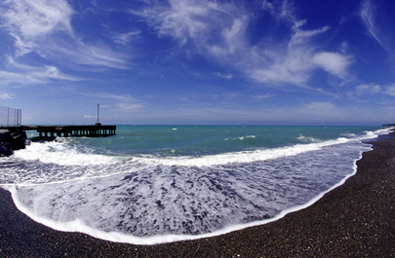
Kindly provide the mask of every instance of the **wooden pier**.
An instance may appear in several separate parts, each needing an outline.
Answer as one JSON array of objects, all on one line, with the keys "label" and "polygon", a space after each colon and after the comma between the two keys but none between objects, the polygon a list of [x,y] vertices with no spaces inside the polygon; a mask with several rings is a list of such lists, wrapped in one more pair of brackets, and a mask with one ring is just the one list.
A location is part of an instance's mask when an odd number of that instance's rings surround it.
[{"label": "wooden pier", "polygon": [[0,106],[1,116],[0,125],[0,129],[7,129],[11,133],[22,133],[26,136],[25,131],[29,131],[34,130],[38,132],[40,138],[54,138],[55,136],[62,137],[83,137],[81,136],[90,137],[99,137],[115,135],[116,133],[116,125],[102,125],[99,121],[99,109],[100,105],[98,103],[97,108],[97,123],[93,125],[41,125],[35,126],[25,125],[21,125],[22,117],[22,110],[13,108],[5,107]]},{"label": "wooden pier", "polygon": [[25,131],[34,130],[38,132],[40,137],[45,138],[50,137],[52,138],[56,136],[61,137],[83,137],[81,136],[90,137],[99,137],[115,135],[116,133],[116,125],[105,125],[97,124],[95,125],[53,125],[31,126],[20,125],[19,128]]}]

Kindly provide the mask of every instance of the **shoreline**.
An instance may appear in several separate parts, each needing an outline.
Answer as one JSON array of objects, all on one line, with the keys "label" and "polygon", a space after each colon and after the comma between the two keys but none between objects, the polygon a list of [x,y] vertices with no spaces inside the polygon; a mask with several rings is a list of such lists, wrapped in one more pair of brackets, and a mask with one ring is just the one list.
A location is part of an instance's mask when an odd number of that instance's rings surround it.
[{"label": "shoreline", "polygon": [[362,158],[357,163],[357,170],[356,174],[348,178],[345,183],[326,193],[323,197],[307,208],[289,213],[282,218],[270,223],[233,232],[220,236],[202,239],[149,246],[138,246],[129,244],[115,243],[97,239],[81,233],[72,233],[56,231],[33,221],[23,213],[16,209],[9,192],[0,188],[0,257],[144,257],[252,257],[317,256],[336,257],[379,256],[386,257],[395,256],[395,205],[394,201],[395,191],[395,142],[394,133],[370,141],[374,149],[362,154]]}]

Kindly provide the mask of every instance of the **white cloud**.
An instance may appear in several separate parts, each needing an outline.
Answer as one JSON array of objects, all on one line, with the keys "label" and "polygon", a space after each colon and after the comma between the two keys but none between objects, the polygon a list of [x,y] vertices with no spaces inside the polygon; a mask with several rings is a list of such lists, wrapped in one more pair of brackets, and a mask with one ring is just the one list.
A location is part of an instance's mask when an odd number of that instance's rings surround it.
[{"label": "white cloud", "polygon": [[128,95],[120,95],[104,92],[100,92],[102,93],[93,93],[85,94],[91,97],[95,97],[105,99],[115,100],[122,101],[136,101],[133,98]]},{"label": "white cloud", "polygon": [[189,40],[194,44],[197,50],[201,50],[208,51],[216,46],[222,48],[222,43],[231,48],[234,44],[234,39],[237,35],[241,27],[244,27],[244,21],[249,15],[244,15],[240,8],[234,4],[229,3],[225,4],[207,0],[200,1],[196,0],[169,0],[168,5],[158,1],[150,7],[148,7],[142,11],[130,10],[130,14],[141,16],[147,20],[148,24],[157,30],[160,37],[164,36],[168,36],[178,40],[182,46]]},{"label": "white cloud", "polygon": [[375,38],[378,43],[383,46],[383,43],[380,38],[381,38],[379,30],[376,28],[375,23],[376,13],[376,9],[374,5],[369,0],[365,0],[362,4],[362,9],[361,7],[360,15],[369,32],[371,36]]},{"label": "white cloud", "polygon": [[331,74],[343,79],[346,79],[347,75],[347,69],[349,66],[351,62],[349,57],[342,54],[337,53],[321,52],[313,56],[313,63],[323,68],[323,69]]},{"label": "white cloud", "polygon": [[4,15],[8,20],[8,26],[12,30],[18,29],[17,30],[24,38],[29,38],[47,34],[57,30],[65,30],[72,34],[72,29],[70,23],[73,12],[67,1],[61,0],[37,0],[33,1],[23,0],[15,0],[6,2],[9,4],[10,10]]},{"label": "white cloud", "polygon": [[388,38],[387,34],[392,35],[392,30],[388,31],[388,33],[385,32],[385,28],[381,27],[376,24],[377,10],[375,5],[369,0],[364,0],[361,7],[360,14],[361,18],[370,34],[381,46],[384,49],[390,54],[392,58],[395,58],[395,52],[392,41]]},{"label": "white cloud", "polygon": [[263,50],[259,48],[255,48],[255,59],[258,60],[253,67],[248,72],[251,78],[263,83],[278,84],[287,83],[302,86],[306,84],[312,73],[316,68],[321,68],[333,75],[343,79],[347,79],[347,69],[350,64],[349,57],[339,53],[325,52],[320,52],[315,49],[317,48],[312,42],[312,38],[327,31],[330,28],[326,27],[320,29],[308,31],[302,30],[300,27],[303,23],[296,21],[293,27],[295,31],[288,43],[286,48],[276,47],[271,51]]},{"label": "white cloud", "polygon": [[231,74],[223,74],[219,72],[215,73],[216,76],[227,79],[232,79],[233,77],[233,75]]},{"label": "white cloud", "polygon": [[12,57],[8,57],[7,68],[8,66],[8,71],[0,71],[0,85],[27,85],[36,83],[43,84],[47,83],[51,80],[79,81],[83,80],[78,77],[65,74],[58,69],[57,67],[53,66],[30,66],[18,63]]},{"label": "white cloud", "polygon": [[221,3],[207,0],[201,1],[170,0],[168,6],[156,3],[153,8],[147,8],[143,11],[131,11],[132,14],[141,16],[147,19],[148,24],[158,31],[159,36],[168,36],[178,40],[183,46],[188,42],[193,43],[193,49],[188,49],[203,55],[220,63],[238,70],[250,78],[262,83],[275,85],[290,84],[301,86],[305,86],[315,69],[322,69],[334,76],[346,80],[348,76],[348,68],[351,64],[350,57],[342,53],[328,52],[320,50],[320,46],[316,45],[313,39],[331,29],[327,26],[314,30],[306,30],[302,28],[308,21],[297,19],[293,6],[287,1],[263,2],[261,8],[279,22],[285,23],[289,30],[289,36],[278,42],[269,42],[262,41],[252,46],[249,40],[248,28],[254,18],[254,13],[244,7],[238,2]]},{"label": "white cloud", "polygon": [[[96,93],[82,94],[89,96],[91,99],[92,97],[109,100],[110,102],[107,101],[108,104],[113,104],[117,106],[120,109],[124,111],[142,109],[144,106],[140,101],[128,95],[120,95],[104,92],[100,92],[102,93]],[[115,102],[117,103],[112,103]]]},{"label": "white cloud", "polygon": [[[108,68],[125,69],[127,66],[127,59],[131,56],[124,53],[117,53],[105,45],[96,43],[86,43],[75,34],[72,27],[72,19],[75,12],[66,0],[37,0],[33,1],[25,0],[10,0],[6,2],[6,9],[0,13],[3,22],[3,26],[15,40],[14,42],[17,49],[15,56],[22,56],[31,52],[35,52],[45,59],[53,63],[57,63],[62,66],[67,66],[71,69],[78,70],[85,69],[86,67],[103,68]],[[131,33],[123,35],[119,34],[116,40],[121,43],[129,40],[132,35]]]},{"label": "white cloud", "polygon": [[255,98],[260,99],[266,99],[271,98],[276,96],[276,94],[268,93],[263,95],[258,95],[254,96]]},{"label": "white cloud", "polygon": [[125,33],[121,33],[111,32],[111,36],[116,43],[126,46],[127,45],[142,32],[138,30],[135,31],[133,31]]},{"label": "white cloud", "polygon": [[290,41],[289,45],[292,46],[297,46],[301,44],[305,44],[310,43],[310,39],[315,36],[323,33],[331,29],[327,26],[326,26],[320,29],[312,30],[303,30],[301,27],[307,22],[305,20],[301,21],[296,21],[294,22],[294,26],[291,28],[295,31]]},{"label": "white cloud", "polygon": [[89,45],[80,41],[68,42],[57,41],[55,42],[47,42],[44,50],[40,50],[40,52],[44,53],[44,56],[56,62],[66,65],[75,70],[111,68],[114,69],[126,69],[128,66],[126,59],[131,56],[127,53],[119,53],[115,52],[106,46],[100,45]]},{"label": "white cloud", "polygon": [[222,34],[224,41],[224,45],[226,49],[229,54],[234,55],[236,51],[240,51],[240,49],[244,48],[244,41],[245,31],[247,27],[248,23],[248,19],[249,20],[247,16],[242,16],[242,17],[235,19],[234,20],[232,26],[229,28],[224,28],[222,32]]},{"label": "white cloud", "polygon": [[391,86],[387,87],[385,91],[383,92],[386,94],[393,96],[395,96],[395,84],[394,84]]},{"label": "white cloud", "polygon": [[168,8],[160,2],[156,3],[154,7],[148,8],[141,12],[130,10],[131,14],[142,16],[147,19],[150,25],[154,27],[158,30],[160,36],[166,36],[170,35],[181,42],[181,44],[185,44],[189,37],[194,38],[199,36],[200,33],[206,29],[208,25],[205,19],[209,13],[212,5],[205,1],[200,2],[194,1],[169,0],[169,6]]},{"label": "white cloud", "polygon": [[9,94],[4,92],[0,92],[0,99],[7,100],[7,99],[11,99],[12,97],[13,96]]},{"label": "white cloud", "polygon": [[370,84],[361,84],[356,87],[356,94],[359,95],[367,94],[372,95],[378,94],[378,93],[391,96],[395,96],[395,84],[394,84],[387,86],[381,86],[377,84],[372,83]]},{"label": "white cloud", "polygon": [[124,103],[120,103],[116,105],[118,106],[118,107],[123,110],[132,110],[139,109],[143,108],[143,105],[141,104],[136,104]]},{"label": "white cloud", "polygon": [[97,118],[95,116],[89,115],[84,115],[83,118],[86,119],[92,119]]},{"label": "white cloud", "polygon": [[46,36],[57,31],[63,31],[71,35],[73,32],[70,24],[73,13],[72,9],[66,1],[62,0],[37,0],[33,1],[25,0],[11,0],[6,3],[8,8],[3,17],[6,21],[5,27],[9,30],[11,35],[15,38],[17,47],[20,49],[20,54],[24,54],[31,51],[39,46],[37,38]]},{"label": "white cloud", "polygon": [[381,91],[381,87],[379,85],[375,84],[371,83],[373,84],[361,84],[356,87],[356,91],[358,95],[367,94],[371,94],[373,95],[379,93]]}]

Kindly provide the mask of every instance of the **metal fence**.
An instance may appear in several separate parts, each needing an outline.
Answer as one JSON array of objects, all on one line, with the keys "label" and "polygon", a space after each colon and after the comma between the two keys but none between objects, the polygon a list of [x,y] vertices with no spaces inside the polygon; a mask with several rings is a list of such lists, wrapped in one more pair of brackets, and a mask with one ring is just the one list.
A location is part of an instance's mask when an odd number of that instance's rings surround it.
[{"label": "metal fence", "polygon": [[5,127],[21,126],[22,114],[22,110],[8,107],[0,106],[0,126]]}]

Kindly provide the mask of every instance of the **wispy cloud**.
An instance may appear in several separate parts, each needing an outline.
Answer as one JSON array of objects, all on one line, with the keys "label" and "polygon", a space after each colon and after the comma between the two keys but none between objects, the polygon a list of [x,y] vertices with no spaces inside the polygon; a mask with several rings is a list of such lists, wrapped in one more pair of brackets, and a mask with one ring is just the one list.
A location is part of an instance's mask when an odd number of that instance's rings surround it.
[{"label": "wispy cloud", "polygon": [[0,90],[0,99],[7,100],[7,99],[11,99],[12,97],[13,96],[5,92],[1,92]]},{"label": "wispy cloud", "polygon": [[120,103],[116,105],[122,110],[134,110],[143,108],[143,105],[141,104],[136,104],[124,103]]},{"label": "wispy cloud", "polygon": [[227,79],[232,79],[233,77],[233,75],[231,74],[223,74],[219,72],[215,73],[216,76]]},{"label": "wispy cloud", "polygon": [[66,0],[39,0],[35,1],[21,0],[10,0],[6,2],[5,7],[0,13],[2,21],[2,25],[14,39],[14,44],[16,48],[15,58],[34,52],[49,62],[54,62],[63,66],[67,65],[71,69],[78,70],[87,66],[95,68],[119,68],[123,69],[127,67],[127,60],[129,56],[124,53],[118,53],[102,43],[87,43],[80,39],[73,29],[72,24],[73,17],[76,13]]},{"label": "wispy cloud", "polygon": [[342,54],[336,53],[325,52],[321,52],[315,55],[314,55],[312,60],[314,65],[315,64],[322,68],[329,73],[340,78],[344,80],[347,80],[347,69],[351,63],[351,58]]},{"label": "wispy cloud", "polygon": [[377,84],[372,83],[370,84],[361,84],[357,86],[356,87],[356,94],[359,95],[374,95],[379,93],[382,94],[391,96],[395,96],[395,84],[385,86],[381,86]]},{"label": "wispy cloud", "polygon": [[369,33],[369,35],[373,37],[391,56],[391,58],[395,59],[395,50],[393,46],[393,42],[387,37],[383,27],[380,27],[376,22],[377,15],[377,11],[376,7],[372,2],[371,0],[364,0],[361,7],[360,14],[361,18],[367,29]]},{"label": "wispy cloud", "polygon": [[15,61],[12,57],[8,57],[7,67],[7,71],[0,71],[0,85],[20,85],[39,84],[43,84],[47,83],[52,80],[78,81],[80,81],[84,79],[78,77],[67,75],[60,71],[57,67],[53,66],[31,66],[19,63]]},{"label": "wispy cloud", "polygon": [[20,71],[16,72],[0,71],[0,85],[15,85],[15,84],[19,85],[40,84],[44,84],[48,82],[52,79],[59,80],[77,81],[80,79],[61,73],[55,66],[45,66],[43,67],[35,67],[28,70]]},{"label": "wispy cloud", "polygon": [[384,44],[381,39],[380,31],[376,27],[375,23],[376,13],[376,9],[374,5],[369,0],[365,0],[362,4],[361,12],[360,13],[361,17],[369,32],[371,36],[373,36],[379,44],[385,47]]},{"label": "wispy cloud", "polygon": [[278,19],[284,19],[289,22],[290,32],[290,40],[279,42],[276,46],[265,44],[253,47],[253,52],[249,53],[248,58],[255,61],[254,65],[246,71],[251,77],[259,82],[277,85],[286,83],[301,86],[305,86],[310,78],[314,70],[318,69],[322,69],[332,75],[344,80],[348,80],[348,68],[351,63],[351,58],[343,53],[327,52],[322,51],[320,46],[314,43],[314,38],[330,30],[330,28],[326,26],[322,28],[314,30],[304,30],[303,27],[307,21],[303,20],[297,20],[291,10],[286,8],[286,0],[279,11],[275,12],[271,8],[270,13]]},{"label": "wispy cloud", "polygon": [[105,99],[121,101],[134,101],[136,100],[128,95],[119,95],[105,92],[101,92],[99,93],[92,93],[86,94],[88,93],[83,93],[81,94],[85,95],[98,98]]},{"label": "wispy cloud", "polygon": [[71,35],[74,33],[70,24],[73,12],[67,1],[59,0],[39,0],[35,1],[19,0],[12,0],[5,2],[8,8],[2,18],[7,21],[4,25],[9,31],[16,41],[16,45],[19,49],[19,54],[25,54],[39,47],[39,39],[43,40],[48,35],[60,31],[65,32]]},{"label": "wispy cloud", "polygon": [[254,96],[254,98],[261,99],[259,100],[264,99],[272,98],[276,96],[276,94],[268,93],[267,94],[259,95]]},{"label": "wispy cloud", "polygon": [[92,97],[111,101],[107,103],[110,104],[114,105],[119,109],[125,111],[142,109],[145,105],[138,100],[128,95],[120,95],[104,92],[100,92],[102,93],[82,94],[89,96],[91,99]]},{"label": "wispy cloud", "polygon": [[[157,30],[159,37],[167,36],[177,40],[182,47],[193,47],[188,51],[193,51],[215,61],[238,70],[244,75],[261,83],[277,85],[288,84],[303,86],[307,83],[314,70],[321,69],[345,81],[348,77],[348,68],[351,64],[352,58],[340,52],[322,51],[322,46],[316,44],[314,38],[331,30],[327,26],[314,30],[304,30],[303,26],[307,21],[298,19],[293,7],[288,1],[264,1],[259,7],[279,23],[286,25],[289,31],[289,35],[278,42],[267,42],[263,40],[253,44],[249,39],[248,27],[254,22],[254,12],[237,2],[199,1],[169,0],[167,4],[156,4],[141,11],[132,10],[132,14],[144,17],[149,25]],[[267,26],[276,26],[271,23]],[[266,35],[268,38],[272,35]]]},{"label": "wispy cloud", "polygon": [[356,91],[358,95],[369,94],[373,95],[379,93],[381,91],[381,87],[379,85],[375,84],[371,83],[373,84],[361,84],[356,87]]},{"label": "wispy cloud", "polygon": [[71,42],[55,40],[52,42],[48,42],[46,45],[45,51],[41,51],[45,57],[49,58],[53,61],[66,65],[75,70],[79,70],[116,69],[126,69],[128,66],[129,53],[118,53],[114,51],[108,46],[97,44],[96,45],[84,43],[80,41],[73,41]]},{"label": "wispy cloud", "polygon": [[159,1],[143,10],[144,11],[138,11],[131,9],[129,13],[146,18],[148,23],[157,30],[160,36],[171,36],[180,42],[180,44],[185,44],[190,39],[200,39],[205,40],[204,38],[208,37],[209,33],[206,34],[203,32],[207,32],[212,29],[213,21],[218,21],[217,17],[219,13],[218,6],[216,3],[209,1],[197,1],[193,0],[189,1],[175,0],[169,0],[169,3],[159,2]]},{"label": "wispy cloud", "polygon": [[120,44],[126,46],[134,39],[138,37],[138,35],[142,32],[139,30],[134,30],[136,31],[131,31],[126,33],[122,33],[112,32],[110,34],[115,43]]},{"label": "wispy cloud", "polygon": [[91,115],[84,115],[83,118],[86,119],[92,119],[97,118],[95,116]]},{"label": "wispy cloud", "polygon": [[389,86],[385,89],[384,93],[391,96],[395,96],[395,84],[394,84],[390,86]]}]

